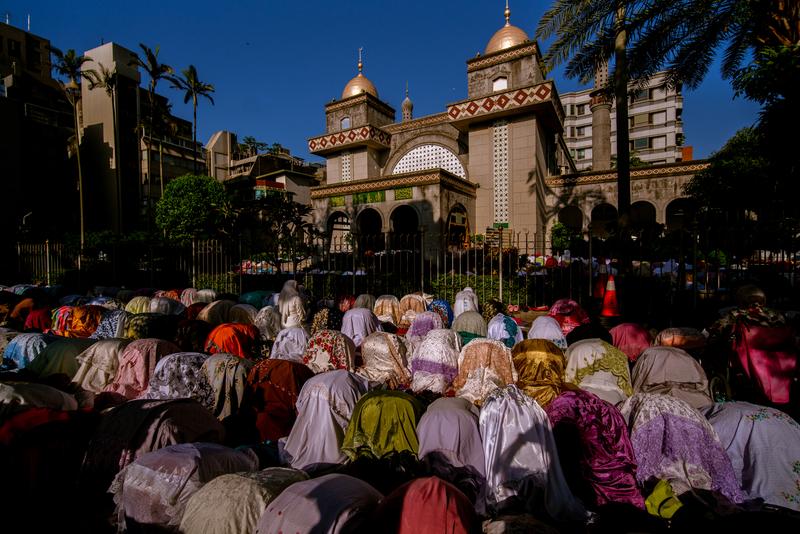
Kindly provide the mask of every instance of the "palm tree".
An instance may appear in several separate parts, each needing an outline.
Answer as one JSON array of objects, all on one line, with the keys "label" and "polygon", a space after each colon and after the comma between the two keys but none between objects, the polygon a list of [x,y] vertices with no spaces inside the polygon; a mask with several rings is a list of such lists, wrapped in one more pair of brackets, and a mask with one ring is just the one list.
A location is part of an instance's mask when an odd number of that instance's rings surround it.
[{"label": "palm tree", "polygon": [[[214,86],[199,80],[197,71],[195,65],[189,65],[189,68],[183,70],[180,76],[170,77],[174,88],[185,91],[184,98],[184,103],[188,103],[191,99],[193,107],[193,152],[196,151],[197,142],[197,111],[198,97],[202,96],[209,100],[213,106],[215,102],[210,95],[215,91]],[[194,152],[193,165],[194,173],[197,174],[196,163],[196,152]]]},{"label": "palm tree", "polygon": [[260,152],[266,150],[268,146],[266,143],[259,141],[253,136],[246,136],[242,138],[242,142],[239,146],[241,151],[247,154],[248,157],[257,155]]},{"label": "palm tree", "polygon": [[111,69],[100,63],[98,71],[88,71],[83,74],[89,82],[89,86],[92,91],[96,88],[104,89],[107,95],[111,98],[112,108],[112,125],[114,140],[114,159],[116,183],[117,195],[117,216],[118,232],[122,232],[123,225],[121,180],[119,155],[120,149],[119,135],[117,121],[117,110],[118,102],[117,97],[118,75],[116,68]]},{"label": "palm tree", "polygon": [[[166,79],[174,72],[173,68],[168,65],[158,61],[158,56],[160,49],[158,46],[154,50],[145,45],[140,43],[140,47],[142,51],[142,56],[135,55],[129,64],[138,68],[142,68],[148,75],[150,79],[148,88],[149,116],[149,126],[147,130],[148,141],[147,148],[147,157],[148,181],[152,174],[151,169],[151,150],[153,129],[155,121],[156,107],[156,89],[158,82],[162,79]],[[148,204],[150,200],[149,187],[148,189]]]},{"label": "palm tree", "polygon": [[55,59],[52,66],[57,74],[67,79],[66,83],[58,81],[73,109],[73,113],[75,133],[73,137],[74,151],[76,158],[78,174],[79,205],[80,239],[79,269],[85,242],[84,195],[82,168],[80,156],[81,139],[77,108],[80,97],[80,82],[82,75],[90,75],[95,72],[89,69],[84,70],[83,65],[91,61],[89,57],[77,54],[74,49],[68,49],[66,53],[52,46],[49,50]]}]

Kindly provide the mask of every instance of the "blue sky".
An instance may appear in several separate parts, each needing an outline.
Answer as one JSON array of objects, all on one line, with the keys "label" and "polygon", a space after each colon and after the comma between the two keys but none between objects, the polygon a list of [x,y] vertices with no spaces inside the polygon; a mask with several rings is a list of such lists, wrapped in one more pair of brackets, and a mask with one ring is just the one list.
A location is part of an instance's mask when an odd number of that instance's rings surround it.
[{"label": "blue sky", "polygon": [[[31,15],[31,32],[49,39],[56,48],[84,51],[110,40],[136,51],[140,42],[160,49],[160,60],[180,70],[194,63],[202,80],[215,85],[215,107],[204,101],[199,109],[199,140],[206,141],[215,130],[226,129],[270,143],[279,142],[300,157],[307,157],[306,139],[324,132],[324,103],[339,97],[346,82],[356,74],[357,48],[365,47],[365,75],[375,83],[381,97],[399,111],[407,80],[417,117],[444,111],[446,104],[466,97],[466,60],[483,51],[493,33],[502,26],[504,3],[500,0],[404,0],[294,1],[196,0],[192,2],[139,0],[135,2],[78,0],[0,1],[0,17],[10,12],[12,25],[25,27],[27,15]],[[728,82],[721,80],[717,64],[699,89],[683,94],[686,143],[694,146],[695,157],[705,157],[719,148],[736,130],[757,121],[758,105],[734,97]],[[551,2],[511,0],[512,22],[533,36],[538,19]],[[158,90],[171,98],[175,114],[191,120],[191,108],[165,83]],[[560,69],[553,73],[560,94],[580,87],[577,81],[565,79]]]}]

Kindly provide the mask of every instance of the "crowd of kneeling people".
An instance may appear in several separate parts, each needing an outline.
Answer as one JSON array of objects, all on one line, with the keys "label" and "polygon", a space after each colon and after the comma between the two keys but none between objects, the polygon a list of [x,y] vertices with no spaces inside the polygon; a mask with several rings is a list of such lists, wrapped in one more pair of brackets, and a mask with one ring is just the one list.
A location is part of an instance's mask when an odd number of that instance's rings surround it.
[{"label": "crowd of kneeling people", "polygon": [[[800,526],[800,428],[796,420],[797,355],[793,329],[754,286],[740,289],[737,302],[704,331],[676,327],[656,332],[629,321],[609,327],[590,318],[577,302],[564,298],[543,311],[512,314],[495,299],[480,303],[470,287],[458,292],[452,302],[419,292],[401,297],[363,295],[316,302],[292,279],[278,293],[255,291],[238,296],[193,289],[160,291],[96,288],[92,296],[62,295],[63,289],[20,285],[0,290],[0,460],[6,520],[16,513],[29,525],[80,526],[86,531],[214,533],[423,532],[689,531],[708,525]],[[743,387],[732,390],[733,376],[742,378]]]}]

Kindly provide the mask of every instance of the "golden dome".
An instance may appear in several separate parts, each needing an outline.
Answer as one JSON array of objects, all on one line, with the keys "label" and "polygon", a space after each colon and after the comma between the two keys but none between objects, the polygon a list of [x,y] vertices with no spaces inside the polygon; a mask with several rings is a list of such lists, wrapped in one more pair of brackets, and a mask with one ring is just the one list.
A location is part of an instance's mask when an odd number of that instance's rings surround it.
[{"label": "golden dome", "polygon": [[342,99],[359,95],[364,92],[369,93],[378,98],[378,93],[373,83],[360,72],[359,72],[357,76],[351,79],[345,87],[342,94]]},{"label": "golden dome", "polygon": [[341,99],[343,99],[359,95],[363,93],[368,93],[377,98],[378,94],[374,84],[362,74],[363,64],[361,56],[362,49],[359,49],[358,74],[348,82],[343,91]]},{"label": "golden dome", "polygon": [[485,50],[485,54],[489,54],[518,45],[530,40],[529,36],[520,28],[510,24],[510,10],[507,3],[505,11],[505,17],[506,21],[505,25],[492,36]]}]

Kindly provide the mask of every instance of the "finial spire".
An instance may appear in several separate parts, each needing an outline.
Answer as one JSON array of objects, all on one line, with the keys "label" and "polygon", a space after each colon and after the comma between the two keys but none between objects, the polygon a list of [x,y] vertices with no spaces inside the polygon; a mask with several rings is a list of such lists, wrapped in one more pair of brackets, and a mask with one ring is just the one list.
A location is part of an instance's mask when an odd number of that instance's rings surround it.
[{"label": "finial spire", "polygon": [[510,26],[510,16],[511,12],[509,6],[509,2],[510,1],[506,0],[506,4],[504,13],[506,22],[506,26]]},{"label": "finial spire", "polygon": [[362,57],[363,47],[359,47],[358,52],[358,72],[361,73],[363,68],[363,64]]},{"label": "finial spire", "polygon": [[406,81],[406,85],[405,96],[408,97],[409,95],[409,83],[410,82]]}]

